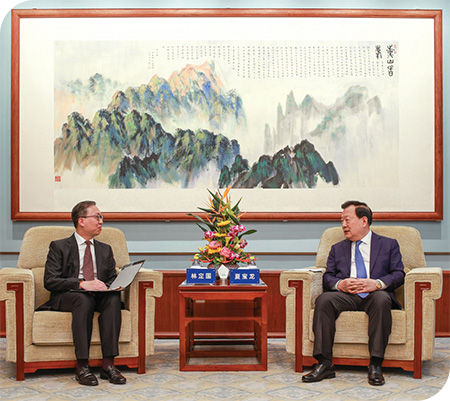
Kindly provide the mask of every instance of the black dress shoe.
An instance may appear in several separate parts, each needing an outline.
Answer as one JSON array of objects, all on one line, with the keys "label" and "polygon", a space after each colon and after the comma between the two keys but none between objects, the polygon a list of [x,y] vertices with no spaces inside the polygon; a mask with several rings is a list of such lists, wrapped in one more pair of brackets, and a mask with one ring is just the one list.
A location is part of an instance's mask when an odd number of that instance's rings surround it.
[{"label": "black dress shoe", "polygon": [[305,382],[309,383],[313,382],[317,382],[327,378],[334,378],[336,375],[335,368],[333,364],[329,365],[321,364],[316,364],[311,372],[303,376],[302,377],[302,381]]},{"label": "black dress shoe", "polygon": [[89,366],[85,366],[80,371],[76,370],[76,379],[80,384],[90,386],[94,386],[98,385],[98,382],[96,377],[92,372]]},{"label": "black dress shoe", "polygon": [[382,373],[381,366],[377,365],[369,365],[368,370],[368,381],[370,385],[379,386],[380,386],[385,384],[385,380]]},{"label": "black dress shoe", "polygon": [[100,373],[100,378],[109,380],[110,383],[115,384],[124,384],[126,383],[126,379],[117,368],[113,365],[109,365],[105,371],[102,367]]}]

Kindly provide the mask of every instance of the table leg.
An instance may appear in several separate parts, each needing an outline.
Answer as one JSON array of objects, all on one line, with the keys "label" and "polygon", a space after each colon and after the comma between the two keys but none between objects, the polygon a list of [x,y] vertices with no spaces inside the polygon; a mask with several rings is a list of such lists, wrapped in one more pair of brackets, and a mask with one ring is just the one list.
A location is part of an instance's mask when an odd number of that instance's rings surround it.
[{"label": "table leg", "polygon": [[179,345],[180,359],[179,357],[180,371],[181,371],[185,368],[187,359],[186,350],[186,340],[187,342],[186,335],[186,301],[185,297],[181,294],[179,294]]},{"label": "table leg", "polygon": [[261,346],[261,364],[266,371],[268,363],[267,358],[267,323],[268,325],[267,318],[268,309],[267,302],[267,293],[262,295],[260,303],[261,311],[260,310],[261,316],[261,331],[260,335],[261,337],[259,343]]}]

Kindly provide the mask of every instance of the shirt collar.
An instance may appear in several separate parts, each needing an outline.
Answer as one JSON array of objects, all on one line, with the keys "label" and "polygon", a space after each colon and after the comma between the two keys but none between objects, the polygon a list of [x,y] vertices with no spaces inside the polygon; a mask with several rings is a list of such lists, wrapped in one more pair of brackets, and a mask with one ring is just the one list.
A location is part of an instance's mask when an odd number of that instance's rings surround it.
[{"label": "shirt collar", "polygon": [[367,244],[365,245],[370,245],[371,241],[372,233],[371,229],[366,236],[361,239],[362,243]]},{"label": "shirt collar", "polygon": [[[85,244],[86,240],[76,232],[73,234],[75,234],[75,238],[79,247],[81,245],[84,244]],[[89,241],[93,244],[94,243],[94,239],[92,239]]]}]

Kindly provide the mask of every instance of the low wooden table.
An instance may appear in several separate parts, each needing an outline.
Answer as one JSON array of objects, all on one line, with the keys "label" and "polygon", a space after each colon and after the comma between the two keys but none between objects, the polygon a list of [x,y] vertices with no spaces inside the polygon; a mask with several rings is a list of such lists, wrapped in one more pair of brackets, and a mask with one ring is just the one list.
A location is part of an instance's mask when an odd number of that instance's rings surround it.
[{"label": "low wooden table", "polygon": [[[219,285],[186,284],[184,281],[179,287],[179,316],[180,348],[180,371],[267,371],[267,285],[261,280],[259,284],[251,285]],[[223,338],[212,341],[203,341],[195,334],[195,322],[218,322],[247,321],[253,322],[254,331],[252,339],[242,340],[232,340],[226,339],[227,335],[223,332]],[[219,303],[226,303],[247,301],[252,304],[251,311],[243,316],[217,316],[213,313],[220,308],[213,308]],[[224,364],[189,364],[190,357],[256,357],[258,363],[240,364],[236,363]],[[253,349],[247,350],[233,348],[229,349],[233,344],[251,344]],[[197,346],[206,345],[221,346],[221,348],[214,350],[209,349],[203,350],[195,350]],[[201,304],[203,309],[209,308],[208,316],[197,312],[196,303]]]}]

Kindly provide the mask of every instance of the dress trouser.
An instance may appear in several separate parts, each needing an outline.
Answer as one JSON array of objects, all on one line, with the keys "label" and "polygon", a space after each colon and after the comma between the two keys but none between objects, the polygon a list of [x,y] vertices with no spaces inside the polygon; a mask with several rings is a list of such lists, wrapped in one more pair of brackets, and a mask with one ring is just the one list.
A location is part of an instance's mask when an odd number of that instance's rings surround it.
[{"label": "dress trouser", "polygon": [[[313,323],[313,330],[315,339],[314,344],[313,356],[317,358],[320,355],[327,359],[331,360],[336,328],[336,320],[342,311],[365,311],[369,317],[369,326],[368,330],[369,340],[369,348],[370,356],[384,359],[384,354],[388,341],[392,326],[392,301],[387,291],[376,291],[372,292],[365,298],[361,298],[360,296],[337,291],[329,291],[321,294],[316,300]],[[347,330],[353,330],[349,326]]]},{"label": "dress trouser", "polygon": [[60,311],[72,312],[72,329],[76,358],[79,359],[89,359],[89,351],[92,333],[94,312],[97,311],[100,313],[98,319],[101,345],[103,357],[114,357],[119,354],[118,345],[121,323],[121,309],[120,292],[96,292],[92,293],[74,292],[67,292],[62,296],[60,306]]}]

